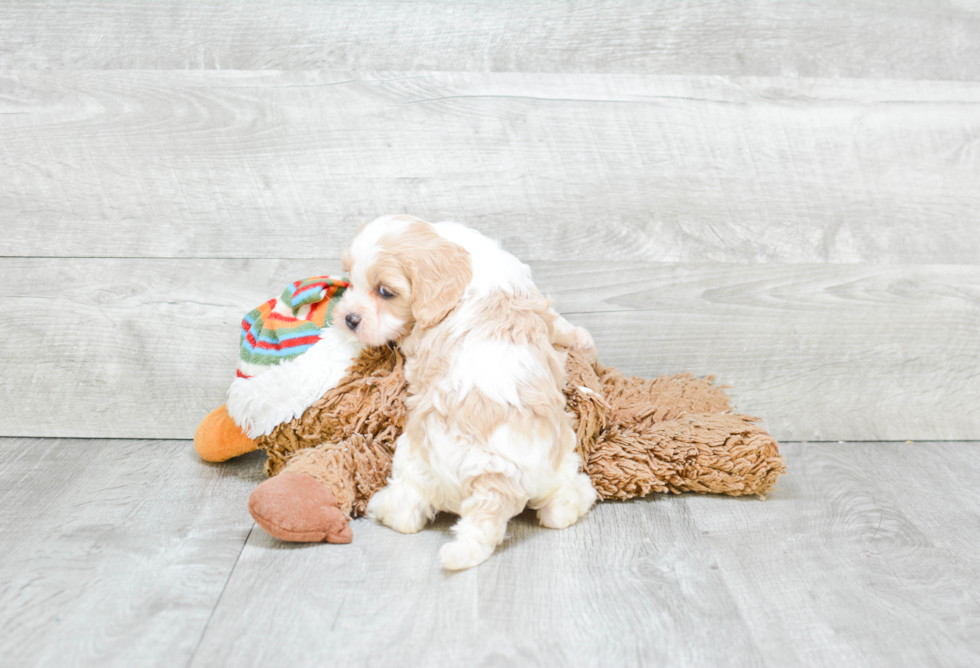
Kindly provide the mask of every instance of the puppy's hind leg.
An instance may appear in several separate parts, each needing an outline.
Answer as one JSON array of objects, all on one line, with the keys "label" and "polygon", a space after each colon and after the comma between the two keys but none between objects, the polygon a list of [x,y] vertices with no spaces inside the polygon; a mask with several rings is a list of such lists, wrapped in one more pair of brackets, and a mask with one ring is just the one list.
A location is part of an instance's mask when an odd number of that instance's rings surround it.
[{"label": "puppy's hind leg", "polygon": [[595,502],[598,495],[587,474],[579,472],[580,458],[575,452],[569,452],[557,472],[559,477],[557,487],[543,498],[531,500],[530,506],[536,509],[540,523],[545,527],[557,529],[565,528],[573,524],[589,510]]},{"label": "puppy's hind leg", "polygon": [[489,473],[474,478],[468,485],[469,496],[460,505],[460,519],[453,529],[457,539],[441,547],[440,556],[444,567],[449,570],[460,570],[476,566],[487,559],[504,538],[508,521],[523,510],[528,500],[526,496],[521,496],[509,479],[498,473]]}]

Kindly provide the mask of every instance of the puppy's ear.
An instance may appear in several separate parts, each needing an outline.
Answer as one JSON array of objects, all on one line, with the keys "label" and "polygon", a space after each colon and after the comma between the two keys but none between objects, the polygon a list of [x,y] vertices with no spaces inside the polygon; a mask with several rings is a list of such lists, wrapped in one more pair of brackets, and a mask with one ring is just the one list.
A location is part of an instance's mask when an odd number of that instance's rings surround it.
[{"label": "puppy's ear", "polygon": [[424,329],[435,325],[442,321],[461,299],[472,277],[472,271],[469,253],[459,245],[444,239],[430,230],[423,238],[418,247],[405,258],[408,276],[412,286],[411,312],[418,326]]}]

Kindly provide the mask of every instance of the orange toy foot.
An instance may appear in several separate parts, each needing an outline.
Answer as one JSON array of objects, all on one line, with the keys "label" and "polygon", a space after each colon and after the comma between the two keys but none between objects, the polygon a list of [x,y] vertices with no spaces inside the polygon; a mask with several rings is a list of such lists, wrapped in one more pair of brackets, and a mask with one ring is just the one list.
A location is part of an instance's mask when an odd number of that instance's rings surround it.
[{"label": "orange toy foot", "polygon": [[284,541],[295,542],[310,542],[351,543],[353,535],[345,516],[328,486],[312,477],[304,474],[284,472],[261,483],[251,494],[249,500],[249,511],[257,523],[269,534]]},{"label": "orange toy foot", "polygon": [[210,462],[222,462],[232,458],[256,450],[256,443],[242,432],[229,415],[226,406],[222,405],[208,414],[200,424],[195,433],[194,440],[195,449],[201,458]]}]

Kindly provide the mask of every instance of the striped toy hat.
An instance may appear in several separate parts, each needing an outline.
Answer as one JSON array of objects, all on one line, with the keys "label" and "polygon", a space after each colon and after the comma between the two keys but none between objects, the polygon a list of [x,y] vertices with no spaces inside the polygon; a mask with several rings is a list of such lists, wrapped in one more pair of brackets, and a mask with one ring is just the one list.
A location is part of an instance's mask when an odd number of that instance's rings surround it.
[{"label": "striped toy hat", "polygon": [[278,298],[271,299],[245,315],[241,324],[240,349],[237,377],[250,378],[268,369],[278,362],[295,358],[307,350],[319,340],[320,330],[329,325],[333,309],[345,290],[350,284],[345,280],[328,276],[317,276],[292,282]]}]

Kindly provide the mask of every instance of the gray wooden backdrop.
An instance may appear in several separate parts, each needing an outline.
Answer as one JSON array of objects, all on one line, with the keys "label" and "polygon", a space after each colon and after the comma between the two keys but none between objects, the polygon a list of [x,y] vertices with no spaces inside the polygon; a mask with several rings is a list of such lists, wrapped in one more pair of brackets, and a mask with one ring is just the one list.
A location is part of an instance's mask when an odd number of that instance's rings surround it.
[{"label": "gray wooden backdrop", "polygon": [[338,256],[359,223],[386,212],[407,212],[432,220],[454,218],[483,230],[532,265],[539,284],[571,320],[593,330],[604,362],[640,376],[687,370],[730,385],[738,408],[758,415],[783,440],[980,439],[980,3],[975,1],[685,2],[211,2],[125,3],[4,0],[0,10],[0,435],[188,439],[205,413],[221,403],[233,377],[239,317],[298,277],[339,270]]}]

